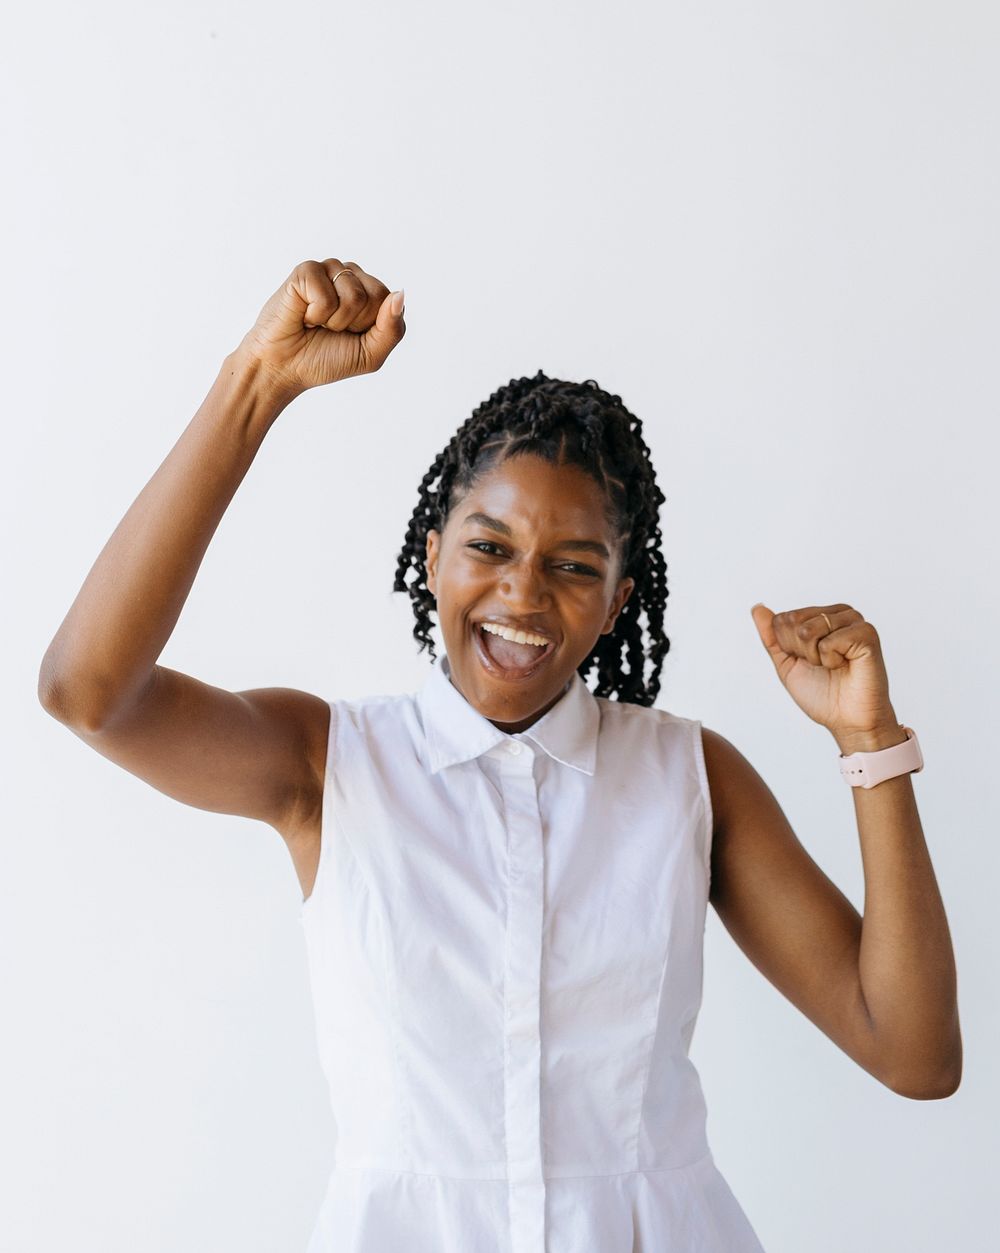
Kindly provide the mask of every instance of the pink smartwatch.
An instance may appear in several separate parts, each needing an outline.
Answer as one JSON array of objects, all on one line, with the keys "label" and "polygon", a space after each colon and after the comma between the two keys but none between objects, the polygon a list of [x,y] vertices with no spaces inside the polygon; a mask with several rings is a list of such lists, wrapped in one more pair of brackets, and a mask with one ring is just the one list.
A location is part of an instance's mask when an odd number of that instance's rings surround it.
[{"label": "pink smartwatch", "polygon": [[848,755],[840,754],[839,759],[840,771],[846,783],[853,787],[862,787],[868,789],[887,779],[906,773],[922,771],[924,763],[918,740],[913,729],[900,725],[908,737],[904,742],[876,751],[857,751]]}]

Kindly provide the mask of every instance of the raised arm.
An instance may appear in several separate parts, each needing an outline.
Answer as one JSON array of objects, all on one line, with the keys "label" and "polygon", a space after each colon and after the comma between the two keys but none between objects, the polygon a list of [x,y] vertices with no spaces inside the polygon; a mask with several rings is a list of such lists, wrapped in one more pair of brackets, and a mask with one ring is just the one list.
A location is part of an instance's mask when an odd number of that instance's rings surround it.
[{"label": "raised arm", "polygon": [[158,664],[158,658],[177,621],[210,540],[272,424],[295,397],[308,388],[377,370],[405,333],[401,297],[353,262],[303,261],[264,306],[253,328],[226,358],[203,403],[107,541],[43,657],[38,678],[38,697],[46,710],[96,750],[166,794],[198,808],[258,818],[287,833],[316,812],[322,796],[322,754],[330,711],[325,699],[284,687],[229,692]]}]

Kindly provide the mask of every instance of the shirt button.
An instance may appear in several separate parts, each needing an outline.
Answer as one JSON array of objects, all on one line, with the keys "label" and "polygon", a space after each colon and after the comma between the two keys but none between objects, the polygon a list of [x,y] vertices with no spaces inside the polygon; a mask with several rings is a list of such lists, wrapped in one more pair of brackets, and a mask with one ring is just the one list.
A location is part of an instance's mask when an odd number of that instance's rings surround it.
[{"label": "shirt button", "polygon": [[517,741],[511,741],[508,745],[508,751],[510,754],[515,756],[521,753],[523,745]]}]

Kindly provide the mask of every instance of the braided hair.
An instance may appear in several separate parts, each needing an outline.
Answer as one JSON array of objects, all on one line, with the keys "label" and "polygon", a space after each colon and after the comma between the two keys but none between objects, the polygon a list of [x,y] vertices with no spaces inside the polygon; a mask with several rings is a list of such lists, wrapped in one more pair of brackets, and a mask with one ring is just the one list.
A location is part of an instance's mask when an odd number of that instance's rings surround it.
[{"label": "braided hair", "polygon": [[[609,634],[601,634],[590,654],[577,667],[582,678],[596,665],[598,682],[592,694],[646,706],[652,705],[659,691],[661,668],[670,643],[662,628],[667,595],[666,565],[661,549],[659,507],[666,499],[657,485],[640,419],[592,379],[577,383],[549,378],[540,370],[531,378],[512,379],[472,411],[423,477],[398,562],[392,591],[409,593],[416,621],[413,632],[421,650],[429,649],[432,662],[435,656],[430,614],[437,601],[426,585],[426,536],[430,529],[441,531],[450,512],[478,478],[508,456],[531,452],[556,465],[571,464],[581,467],[605,490],[612,527],[624,544],[621,577],[632,577],[636,583]],[[640,613],[644,610],[651,644],[644,649]],[[648,680],[643,677],[646,656],[653,666]],[[405,575],[411,566],[416,577],[407,585]]]}]

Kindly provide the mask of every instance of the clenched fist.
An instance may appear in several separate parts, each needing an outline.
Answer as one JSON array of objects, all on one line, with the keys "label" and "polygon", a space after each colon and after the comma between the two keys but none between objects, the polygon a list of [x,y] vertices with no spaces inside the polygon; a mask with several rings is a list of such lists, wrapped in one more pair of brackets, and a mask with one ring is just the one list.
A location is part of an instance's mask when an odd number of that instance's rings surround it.
[{"label": "clenched fist", "polygon": [[239,349],[261,364],[286,387],[295,392],[378,370],[405,333],[402,289],[392,294],[383,282],[365,272],[358,263],[329,258],[321,262],[309,259],[298,264],[283,285],[269,298]]}]

